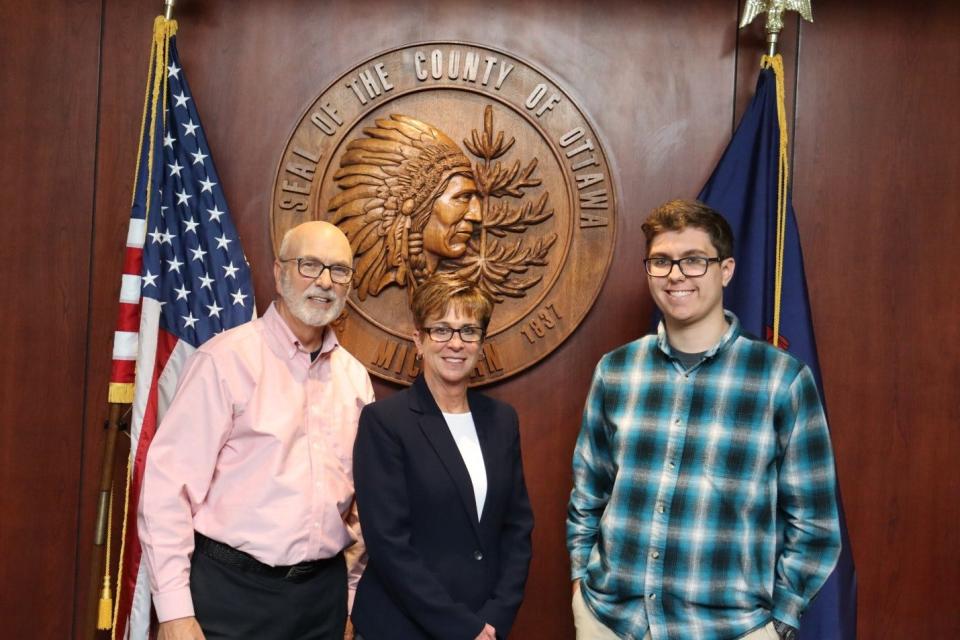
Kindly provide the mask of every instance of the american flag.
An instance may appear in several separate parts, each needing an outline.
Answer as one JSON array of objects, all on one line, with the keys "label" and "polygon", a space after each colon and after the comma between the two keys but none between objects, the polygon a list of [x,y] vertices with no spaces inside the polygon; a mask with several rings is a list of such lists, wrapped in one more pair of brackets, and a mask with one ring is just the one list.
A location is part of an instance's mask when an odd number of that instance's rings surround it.
[{"label": "american flag", "polygon": [[234,226],[189,87],[184,76],[175,44],[176,22],[157,17],[150,75],[120,297],[121,306],[115,339],[110,401],[132,401],[130,471],[125,531],[116,598],[113,638],[148,638],[151,612],[150,590],[137,533],[137,509],[147,451],[175,389],[184,362],[206,339],[251,319],[255,311],[250,271]]}]

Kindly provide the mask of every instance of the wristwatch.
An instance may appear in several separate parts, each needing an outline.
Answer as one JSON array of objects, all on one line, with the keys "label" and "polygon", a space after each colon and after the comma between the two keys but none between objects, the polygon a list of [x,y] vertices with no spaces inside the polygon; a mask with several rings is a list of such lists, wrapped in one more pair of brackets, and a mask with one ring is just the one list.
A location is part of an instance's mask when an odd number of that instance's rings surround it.
[{"label": "wristwatch", "polygon": [[780,639],[781,640],[797,640],[798,634],[797,629],[783,622],[774,619],[774,627]]}]

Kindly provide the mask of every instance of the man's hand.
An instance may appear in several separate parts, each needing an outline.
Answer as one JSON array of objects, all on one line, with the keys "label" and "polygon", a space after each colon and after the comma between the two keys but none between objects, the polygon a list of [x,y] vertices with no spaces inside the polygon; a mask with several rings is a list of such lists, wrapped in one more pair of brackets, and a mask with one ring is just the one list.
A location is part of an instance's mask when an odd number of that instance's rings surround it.
[{"label": "man's hand", "polygon": [[355,636],[355,631],[349,616],[346,621],[346,624],[343,638],[346,640],[354,640]]},{"label": "man's hand", "polygon": [[485,624],[484,628],[480,633],[474,640],[496,640],[496,632],[494,628],[489,624]]},{"label": "man's hand", "polygon": [[205,637],[195,617],[187,617],[171,620],[166,622],[160,623],[159,627],[157,640],[205,640]]}]

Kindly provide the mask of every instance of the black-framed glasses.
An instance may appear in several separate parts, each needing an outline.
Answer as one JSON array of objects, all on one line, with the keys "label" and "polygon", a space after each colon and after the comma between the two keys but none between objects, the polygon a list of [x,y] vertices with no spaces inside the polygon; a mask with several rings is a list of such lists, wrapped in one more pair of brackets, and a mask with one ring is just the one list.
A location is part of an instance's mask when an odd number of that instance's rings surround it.
[{"label": "black-framed glasses", "polygon": [[451,340],[454,334],[458,334],[463,342],[468,343],[472,343],[479,342],[483,337],[484,333],[484,329],[480,327],[472,325],[467,325],[456,329],[446,326],[423,327],[422,331],[426,332],[430,339],[436,342],[447,342]]},{"label": "black-framed glasses", "polygon": [[665,257],[655,257],[643,259],[647,274],[654,277],[668,277],[675,264],[679,267],[681,274],[687,277],[699,277],[705,275],[711,262],[721,263],[725,258],[717,257],[712,258],[697,256],[690,256],[678,259],[673,259]]},{"label": "black-framed glasses", "polygon": [[320,277],[324,270],[329,270],[330,278],[332,282],[339,284],[347,284],[351,282],[354,273],[354,269],[348,266],[342,265],[328,265],[311,258],[301,257],[296,258],[282,259],[278,260],[283,263],[296,261],[298,271],[302,277],[312,279],[316,279]]}]

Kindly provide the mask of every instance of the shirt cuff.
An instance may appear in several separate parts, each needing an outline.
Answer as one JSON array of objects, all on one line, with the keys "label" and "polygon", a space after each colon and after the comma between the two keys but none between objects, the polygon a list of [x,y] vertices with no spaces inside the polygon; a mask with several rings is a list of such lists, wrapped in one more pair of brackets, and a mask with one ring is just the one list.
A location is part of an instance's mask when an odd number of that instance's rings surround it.
[{"label": "shirt cuff", "polygon": [[161,593],[153,594],[153,601],[159,623],[171,620],[188,617],[192,617],[195,615],[189,586]]},{"label": "shirt cuff", "polygon": [[800,627],[799,619],[807,603],[802,597],[781,587],[775,586],[774,593],[774,604],[772,614],[773,618],[796,628]]},{"label": "shirt cuff", "polygon": [[570,553],[570,570],[571,580],[581,579],[585,577],[587,573],[589,561],[589,551],[586,553],[582,553],[578,550]]}]

